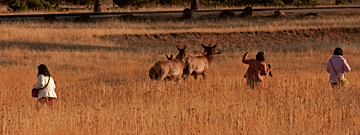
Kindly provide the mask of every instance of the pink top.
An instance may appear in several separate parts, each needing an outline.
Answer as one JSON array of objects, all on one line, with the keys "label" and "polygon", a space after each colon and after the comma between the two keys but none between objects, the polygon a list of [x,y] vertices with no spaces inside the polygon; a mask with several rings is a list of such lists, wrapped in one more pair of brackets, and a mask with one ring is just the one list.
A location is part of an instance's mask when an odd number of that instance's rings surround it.
[{"label": "pink top", "polygon": [[[349,72],[351,70],[345,58],[344,58],[340,55],[333,55],[331,59],[335,69],[336,70],[339,77],[344,78],[344,72]],[[331,64],[330,59],[327,64],[326,70],[329,74],[330,72],[330,79],[329,77],[330,83],[337,83],[338,79],[336,74],[335,73]]]},{"label": "pink top", "polygon": [[[266,64],[265,62],[261,62],[256,60],[257,68],[256,70],[255,68],[255,64],[254,64],[255,59],[253,59],[247,60],[248,53],[245,53],[243,58],[242,61],[244,63],[249,65],[248,69],[244,76],[245,78],[263,82],[263,76],[267,74],[270,71],[268,70],[267,72],[266,68]],[[258,76],[259,80],[257,80],[256,75]]]}]

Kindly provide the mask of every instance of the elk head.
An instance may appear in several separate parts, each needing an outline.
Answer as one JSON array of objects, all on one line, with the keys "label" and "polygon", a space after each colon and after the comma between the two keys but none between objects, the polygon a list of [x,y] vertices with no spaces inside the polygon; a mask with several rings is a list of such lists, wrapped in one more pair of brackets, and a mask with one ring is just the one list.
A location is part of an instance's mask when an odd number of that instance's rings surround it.
[{"label": "elk head", "polygon": [[208,55],[212,55],[219,54],[222,52],[220,51],[219,51],[216,49],[217,45],[211,46],[211,44],[210,44],[207,46],[206,47],[203,43],[202,46],[204,48],[204,52]]},{"label": "elk head", "polygon": [[177,46],[176,46],[179,52],[178,57],[176,58],[181,59],[184,61],[186,60],[184,59],[186,59],[188,54],[187,53],[187,49],[186,51],[187,46],[185,45],[182,49]]}]

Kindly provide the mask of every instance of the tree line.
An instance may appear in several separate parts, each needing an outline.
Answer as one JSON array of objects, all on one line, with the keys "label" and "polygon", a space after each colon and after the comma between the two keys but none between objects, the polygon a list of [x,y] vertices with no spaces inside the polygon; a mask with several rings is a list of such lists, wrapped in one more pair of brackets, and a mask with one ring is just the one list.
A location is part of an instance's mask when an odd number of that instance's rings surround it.
[{"label": "tree line", "polygon": [[[239,6],[279,6],[284,7],[288,5],[303,6],[314,6],[319,5],[318,0],[199,0],[200,5],[209,7],[224,6],[234,7]],[[94,4],[94,0],[0,0],[0,4],[1,3],[6,5],[14,11],[29,10],[51,10],[55,8],[60,4],[73,5],[90,5]],[[191,0],[113,0],[114,4],[118,5],[120,7],[135,7],[139,8],[143,7],[160,5],[163,6],[175,6],[190,5]],[[334,4],[343,4],[350,3],[357,0],[334,0]]]}]

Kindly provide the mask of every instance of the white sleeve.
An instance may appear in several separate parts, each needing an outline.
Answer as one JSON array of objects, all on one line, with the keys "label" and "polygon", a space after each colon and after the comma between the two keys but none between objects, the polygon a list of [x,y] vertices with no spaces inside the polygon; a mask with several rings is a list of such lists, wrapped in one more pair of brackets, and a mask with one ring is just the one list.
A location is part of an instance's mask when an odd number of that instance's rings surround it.
[{"label": "white sleeve", "polygon": [[38,79],[36,84],[32,86],[34,87],[33,88],[39,89],[43,87],[44,87],[45,83],[45,80],[44,82],[45,76],[43,75],[38,75]]}]

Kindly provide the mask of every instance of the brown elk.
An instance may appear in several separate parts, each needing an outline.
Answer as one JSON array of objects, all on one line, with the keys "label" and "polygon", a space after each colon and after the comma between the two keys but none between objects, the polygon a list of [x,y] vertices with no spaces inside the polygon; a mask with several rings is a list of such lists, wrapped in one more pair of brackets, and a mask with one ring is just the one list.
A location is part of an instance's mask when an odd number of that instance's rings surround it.
[{"label": "brown elk", "polygon": [[[154,68],[154,66],[150,68],[149,73],[150,79],[158,79],[159,75],[160,74],[157,74]],[[172,60],[173,59],[173,55],[167,56],[169,55],[165,55],[167,59],[168,60]],[[166,60],[161,60],[164,61]],[[160,62],[162,61],[157,61]]]},{"label": "brown elk", "polygon": [[[202,52],[198,50],[195,50],[191,52],[187,52],[187,56],[190,57],[203,56],[205,56],[205,53],[202,53]],[[179,53],[175,58],[180,58],[180,57]]]},{"label": "brown elk", "polygon": [[184,72],[183,76],[185,80],[191,75],[194,76],[195,79],[197,79],[197,76],[202,75],[203,75],[203,79],[206,79],[206,74],[212,61],[215,57],[214,55],[219,54],[220,54],[220,50],[219,52],[216,48],[217,45],[211,46],[209,43],[209,46],[206,46],[202,44],[202,46],[205,50],[205,56],[188,57],[185,62],[185,65]]},{"label": "brown elk", "polygon": [[[187,56],[186,47],[185,45],[183,49],[181,49],[177,46],[179,53],[178,55],[181,57],[170,60],[164,61],[159,61],[155,63],[153,69],[156,74],[155,77],[157,79],[161,81],[165,79],[166,80],[176,80],[176,81],[180,79],[183,73],[183,70],[185,66],[185,59]],[[157,78],[156,76],[157,74],[158,76]]]}]

